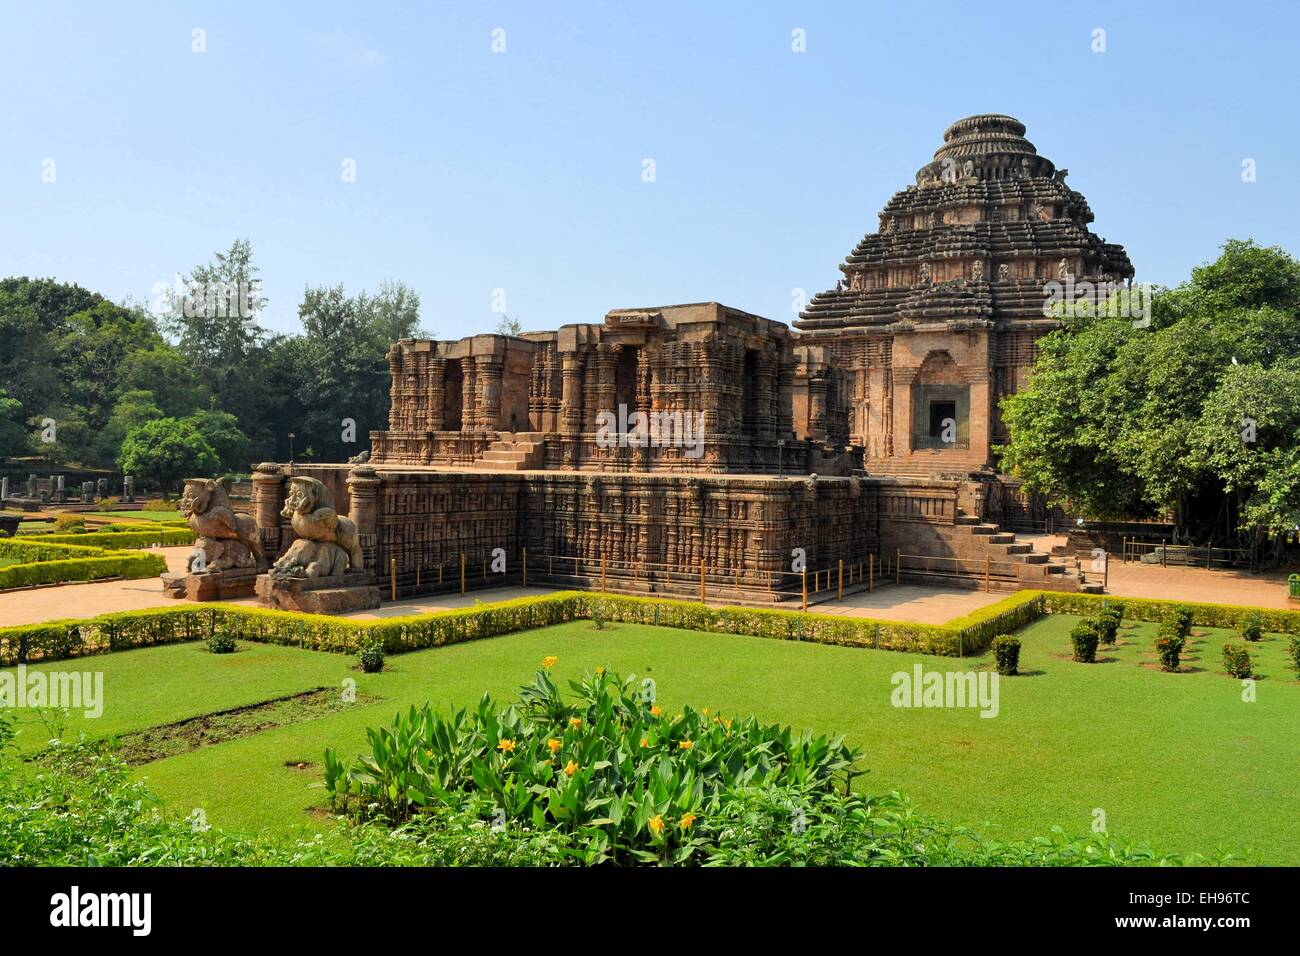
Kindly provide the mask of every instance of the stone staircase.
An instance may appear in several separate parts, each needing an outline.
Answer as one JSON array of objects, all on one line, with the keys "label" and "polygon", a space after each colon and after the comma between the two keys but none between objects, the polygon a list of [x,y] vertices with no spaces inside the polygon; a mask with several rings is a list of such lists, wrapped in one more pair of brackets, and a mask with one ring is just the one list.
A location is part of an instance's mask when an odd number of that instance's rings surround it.
[{"label": "stone staircase", "polygon": [[[1003,530],[996,524],[982,521],[979,517],[962,513],[955,518],[953,549],[958,557],[978,562],[986,557],[993,563],[993,575],[1001,575],[1001,580],[994,578],[994,583],[1002,588],[1025,587],[1052,590],[1072,591],[1100,589],[1100,585],[1084,584],[1081,575],[1060,558],[1044,552],[1036,551],[1031,543],[1018,541],[1015,533]],[[1007,562],[1013,563],[1017,580],[1014,584],[1007,579]]]},{"label": "stone staircase", "polygon": [[501,433],[496,441],[491,444],[482,455],[473,462],[473,468],[477,470],[494,470],[517,471],[538,469],[543,465],[545,448],[543,435],[539,433]]}]

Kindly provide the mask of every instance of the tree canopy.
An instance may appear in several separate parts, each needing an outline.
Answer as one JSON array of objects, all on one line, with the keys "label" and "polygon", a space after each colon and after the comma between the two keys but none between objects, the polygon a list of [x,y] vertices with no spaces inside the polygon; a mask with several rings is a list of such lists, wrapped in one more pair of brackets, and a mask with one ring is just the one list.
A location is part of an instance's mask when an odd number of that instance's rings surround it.
[{"label": "tree canopy", "polygon": [[396,339],[428,335],[419,328],[419,296],[402,282],[384,281],[375,293],[346,294],[342,287],[307,289],[299,310],[302,334],[274,335],[259,322],[266,307],[250,242],[240,239],[159,292],[154,307],[115,303],[77,285],[23,277],[0,280],[0,456],[40,455],[50,463],[108,467],[128,461],[143,482],[176,478],[159,463],[197,431],[213,458],[199,458],[180,477],[205,471],[245,474],[255,461],[288,457],[288,433],[296,433],[295,456],[343,460],[368,447],[369,431],[386,427],[388,407],[387,347]]},{"label": "tree canopy", "polygon": [[1193,541],[1243,541],[1296,528],[1300,515],[1300,264],[1282,249],[1232,239],[1216,261],[1194,269],[1190,280],[1174,289],[1155,290],[1149,325],[1108,316],[1103,308],[1062,316],[1063,327],[1040,340],[1041,353],[1029,386],[1001,403],[1012,440],[1000,450],[1002,467],[1024,478],[1026,488],[1098,518],[1128,518],[1172,514],[1181,536]]}]

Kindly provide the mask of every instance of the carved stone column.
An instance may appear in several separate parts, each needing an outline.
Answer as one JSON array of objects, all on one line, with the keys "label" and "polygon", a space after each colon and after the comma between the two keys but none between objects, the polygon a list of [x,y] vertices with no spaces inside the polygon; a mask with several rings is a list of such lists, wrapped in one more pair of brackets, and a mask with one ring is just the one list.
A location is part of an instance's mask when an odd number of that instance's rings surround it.
[{"label": "carved stone column", "polygon": [[603,411],[608,411],[617,415],[616,401],[615,370],[618,355],[622,347],[602,343],[597,346],[596,355],[596,369],[597,373],[596,390],[596,409],[588,409],[590,417],[589,427],[593,429],[599,426],[595,418]]},{"label": "carved stone column", "polygon": [[427,400],[426,431],[441,431],[444,427],[444,407],[446,360],[440,356],[434,356],[430,361]]},{"label": "carved stone column", "polygon": [[501,415],[503,363],[493,358],[484,357],[477,361],[477,371],[481,398],[478,423],[480,428],[496,430],[499,426]]},{"label": "carved stone column", "polygon": [[478,409],[479,405],[478,397],[476,359],[471,356],[467,356],[461,360],[463,377],[462,388],[462,431],[473,431],[479,427]]},{"label": "carved stone column", "polygon": [[402,353],[400,345],[394,343],[387,352],[391,375],[389,428],[393,430],[400,430],[402,426],[402,390],[401,386],[402,378]]},{"label": "carved stone column", "polygon": [[583,366],[582,357],[576,353],[564,353],[562,362],[561,433],[567,436],[577,436],[581,430],[583,418],[582,386],[583,374]]},{"label": "carved stone column", "polygon": [[365,565],[364,569],[352,569],[373,571],[379,567],[377,516],[378,518],[378,496],[381,480],[372,466],[362,465],[352,469],[347,480],[350,503],[349,517],[357,526],[359,544],[361,548]]},{"label": "carved stone column", "polygon": [[810,435],[814,441],[823,442],[827,440],[827,392],[829,383],[827,374],[823,371],[809,375],[809,427]]},{"label": "carved stone column", "polygon": [[283,505],[283,488],[285,476],[278,464],[268,462],[257,465],[252,476],[252,509],[264,553],[269,564],[279,557],[281,550],[280,515]]}]

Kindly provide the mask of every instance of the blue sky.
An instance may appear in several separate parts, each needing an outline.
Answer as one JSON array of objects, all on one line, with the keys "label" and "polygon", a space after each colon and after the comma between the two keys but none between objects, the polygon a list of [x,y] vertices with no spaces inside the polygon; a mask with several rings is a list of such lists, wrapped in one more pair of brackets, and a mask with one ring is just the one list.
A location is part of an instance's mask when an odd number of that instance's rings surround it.
[{"label": "blue sky", "polygon": [[[0,3],[0,80],[5,116],[0,137],[0,274],[54,275],[118,298],[149,299],[151,289],[242,237],[251,239],[270,303],[265,323],[293,332],[304,286],[343,283],[350,292],[400,278],[421,293],[423,324],[444,339],[492,329],[494,289],[528,330],[598,320],[610,309],[713,299],[789,322],[793,290],[820,291],[838,279],[837,265],[938,146],[949,122],[976,112],[1007,112],[1025,121],[1031,139],[1090,201],[1100,235],[1127,246],[1140,280],[1174,284],[1230,237],[1249,237],[1300,253],[1300,73],[1295,68],[1300,19],[1296,4],[1137,3],[1069,5],[1040,3],[770,3],[544,4]],[[1241,182],[1245,158],[1256,160],[1257,182]],[[791,51],[794,29],[805,30],[807,51]],[[1106,52],[1092,52],[1095,28],[1105,29]],[[203,29],[207,52],[192,52],[194,29]],[[505,53],[492,52],[494,29],[504,29]],[[356,163],[356,182],[343,182],[343,162]],[[645,159],[654,160],[655,182],[642,181]],[[48,159],[54,160],[55,182],[41,180]]]}]

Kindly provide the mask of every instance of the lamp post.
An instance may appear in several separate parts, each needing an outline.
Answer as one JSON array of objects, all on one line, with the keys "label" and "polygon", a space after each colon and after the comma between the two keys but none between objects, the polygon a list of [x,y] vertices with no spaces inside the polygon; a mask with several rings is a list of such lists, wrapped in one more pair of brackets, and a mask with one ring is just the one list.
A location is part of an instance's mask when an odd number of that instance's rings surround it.
[{"label": "lamp post", "polygon": [[292,432],[288,433],[289,445],[289,464],[293,464],[294,458],[293,444],[295,437],[295,433]]},{"label": "lamp post", "polygon": [[784,448],[786,443],[785,439],[780,439],[778,442],[779,462],[778,477],[783,479],[783,466]]}]

